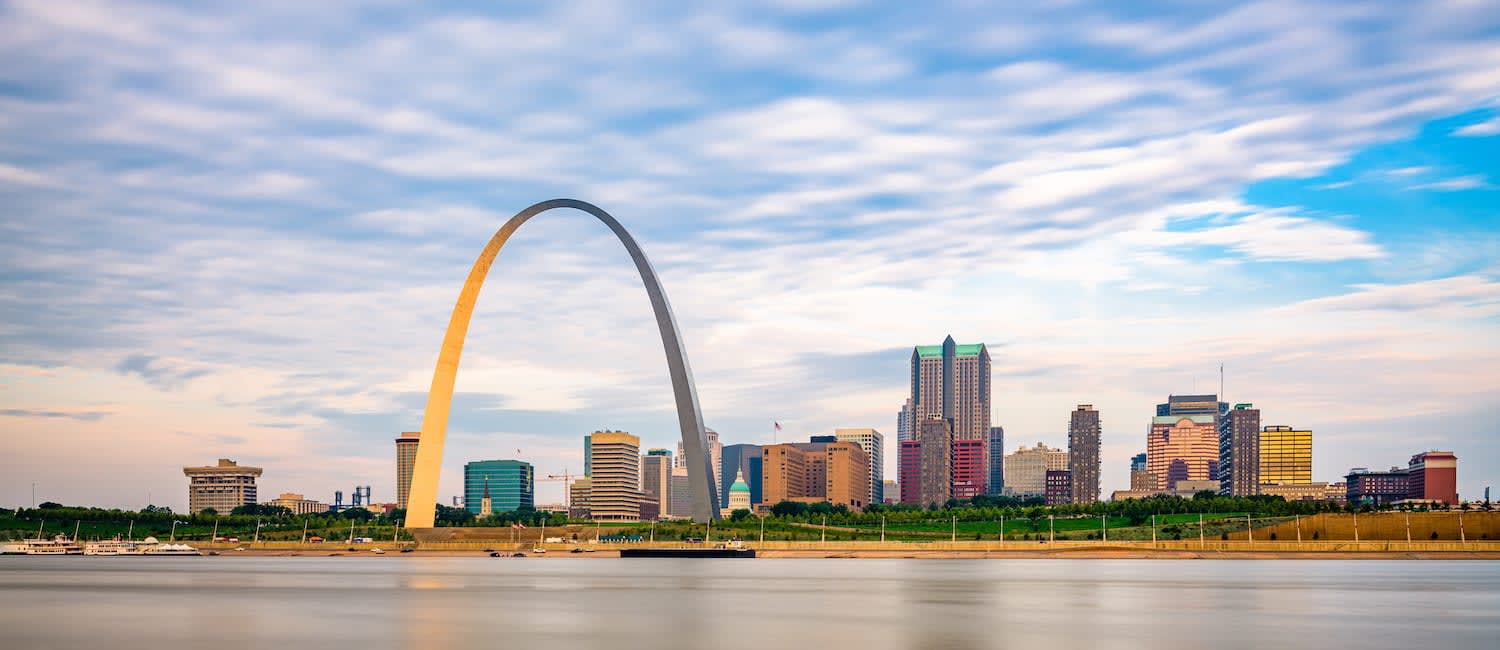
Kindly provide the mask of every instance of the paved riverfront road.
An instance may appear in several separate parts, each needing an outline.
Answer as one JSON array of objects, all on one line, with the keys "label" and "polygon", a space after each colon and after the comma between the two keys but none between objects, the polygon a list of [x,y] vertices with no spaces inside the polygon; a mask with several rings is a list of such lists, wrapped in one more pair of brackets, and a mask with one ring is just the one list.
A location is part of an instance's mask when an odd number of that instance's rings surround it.
[{"label": "paved riverfront road", "polygon": [[0,648],[351,648],[793,648],[1167,648],[1494,648],[1500,636],[1500,561],[1342,561],[960,560],[608,560],[386,557],[380,558],[129,558],[0,556]]}]

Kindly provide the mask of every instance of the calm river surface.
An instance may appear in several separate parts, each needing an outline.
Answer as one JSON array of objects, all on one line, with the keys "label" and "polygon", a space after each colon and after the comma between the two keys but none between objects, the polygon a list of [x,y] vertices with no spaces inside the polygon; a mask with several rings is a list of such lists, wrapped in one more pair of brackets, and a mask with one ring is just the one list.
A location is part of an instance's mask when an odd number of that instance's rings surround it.
[{"label": "calm river surface", "polygon": [[0,556],[0,648],[370,648],[821,648],[1227,648],[1500,648],[1500,562],[1471,561],[833,560],[628,560],[597,558],[125,558]]}]

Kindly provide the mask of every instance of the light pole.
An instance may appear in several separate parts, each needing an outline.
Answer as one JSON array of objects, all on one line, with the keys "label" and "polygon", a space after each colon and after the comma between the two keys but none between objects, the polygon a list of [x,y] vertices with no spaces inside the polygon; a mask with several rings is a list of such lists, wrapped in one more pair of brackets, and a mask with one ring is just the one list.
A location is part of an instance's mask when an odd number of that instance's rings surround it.
[{"label": "light pole", "polygon": [[1152,539],[1153,547],[1154,549],[1157,545],[1156,515],[1154,513],[1152,516]]},{"label": "light pole", "polygon": [[826,515],[822,515],[821,535],[820,544],[826,543]]},{"label": "light pole", "polygon": [[1049,513],[1049,543],[1055,542],[1055,516]]},{"label": "light pole", "polygon": [[654,536],[655,520],[652,520],[650,527],[650,542],[654,544]]},{"label": "light pole", "polygon": [[952,523],[951,542],[956,542],[956,514],[952,518]]},{"label": "light pole", "polygon": [[765,540],[765,521],[766,515],[760,515],[760,526],[759,541],[763,544]]},{"label": "light pole", "polygon": [[169,537],[169,543],[175,543],[175,528],[180,522],[174,519],[172,523],[171,531]]},{"label": "light pole", "polygon": [[1461,544],[1466,544],[1466,537],[1463,525],[1462,512],[1458,516],[1458,522],[1460,534],[1460,540]]},{"label": "light pole", "polygon": [[1107,525],[1106,516],[1101,514],[1101,537],[1102,541],[1107,541]]},{"label": "light pole", "polygon": [[1295,527],[1296,525],[1297,542],[1300,544],[1302,541],[1302,537],[1300,527],[1300,515],[1294,515]]},{"label": "light pole", "polygon": [[1200,550],[1206,548],[1204,532],[1204,526],[1203,515],[1200,511],[1199,516],[1200,542]]},{"label": "light pole", "polygon": [[259,519],[257,523],[252,543],[252,547],[258,544],[258,538],[262,523]]},{"label": "light pole", "polygon": [[1251,515],[1247,513],[1246,517],[1247,523],[1247,541],[1253,543],[1253,526],[1251,522]]},{"label": "light pole", "polygon": [[308,521],[304,516],[304,529],[302,533],[301,544],[306,544],[308,525]]},{"label": "light pole", "polygon": [[1356,510],[1353,514],[1353,523],[1354,541],[1359,543],[1358,519],[1357,517],[1358,513]]},{"label": "light pole", "polygon": [[1005,518],[1002,513],[1000,516],[1000,541],[1005,541]]},{"label": "light pole", "polygon": [[1409,545],[1411,542],[1410,519],[1410,514],[1408,510],[1405,514],[1405,518],[1406,540]]},{"label": "light pole", "polygon": [[880,540],[882,543],[885,542],[886,532],[886,517],[882,515],[881,522],[881,533]]}]

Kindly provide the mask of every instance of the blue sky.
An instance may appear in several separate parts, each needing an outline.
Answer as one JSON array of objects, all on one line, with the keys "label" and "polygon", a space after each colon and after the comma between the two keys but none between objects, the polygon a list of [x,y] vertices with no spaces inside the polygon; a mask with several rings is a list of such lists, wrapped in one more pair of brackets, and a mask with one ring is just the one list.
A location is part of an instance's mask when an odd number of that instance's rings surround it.
[{"label": "blue sky", "polygon": [[[1494,2],[1159,4],[1154,9],[1062,1],[997,11],[983,3],[908,6],[806,1],[673,6],[591,2],[500,9],[483,4],[15,2],[0,11],[0,246],[0,504],[29,502],[32,481],[43,498],[124,506],[185,505],[179,466],[229,457],[267,467],[262,492],[299,491],[319,498],[360,483],[391,499],[393,435],[417,427],[440,336],[463,277],[488,236],[515,210],[556,195],[590,200],[621,218],[650,254],[679,314],[708,420],[730,442],[767,442],[773,420],[796,438],[842,426],[873,426],[893,436],[911,346],[955,338],[992,346],[996,421],[1007,428],[1009,444],[1062,443],[1071,406],[1091,402],[1104,414],[1104,489],[1126,488],[1128,458],[1143,449],[1152,406],[1169,394],[1213,389],[1225,363],[1227,399],[1257,403],[1266,422],[1314,429],[1316,480],[1335,480],[1352,466],[1387,467],[1429,447],[1458,452],[1462,494],[1476,497],[1500,472],[1500,327],[1500,14]],[[601,427],[630,429],[652,446],[671,446],[675,425],[659,340],[629,259],[603,228],[583,215],[552,214],[523,228],[495,265],[469,335],[440,494],[456,494],[462,461],[523,455],[548,474],[581,467],[580,435]],[[543,484],[541,501],[561,500],[558,484]]]}]

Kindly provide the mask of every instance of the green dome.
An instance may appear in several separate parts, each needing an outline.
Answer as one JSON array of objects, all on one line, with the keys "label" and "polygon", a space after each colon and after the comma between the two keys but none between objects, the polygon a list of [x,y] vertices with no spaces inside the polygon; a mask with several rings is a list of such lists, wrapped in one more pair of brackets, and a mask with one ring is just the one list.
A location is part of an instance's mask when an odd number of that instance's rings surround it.
[{"label": "green dome", "polygon": [[742,472],[738,471],[734,482],[731,486],[729,490],[731,493],[736,492],[743,492],[747,493],[750,492],[750,488],[743,479]]}]

